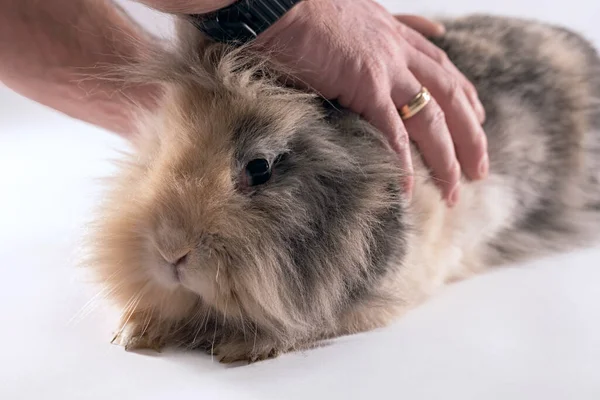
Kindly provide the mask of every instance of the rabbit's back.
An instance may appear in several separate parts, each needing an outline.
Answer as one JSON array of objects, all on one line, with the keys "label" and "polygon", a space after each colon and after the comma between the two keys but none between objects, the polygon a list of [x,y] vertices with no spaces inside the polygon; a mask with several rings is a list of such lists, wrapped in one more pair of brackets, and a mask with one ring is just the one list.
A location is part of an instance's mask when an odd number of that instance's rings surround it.
[{"label": "rabbit's back", "polygon": [[488,137],[491,178],[505,186],[504,194],[512,199],[510,217],[488,245],[486,258],[490,264],[510,261],[554,248],[569,248],[593,237],[600,224],[600,60],[592,45],[578,35],[561,28],[518,19],[480,16],[471,16],[465,18],[445,21],[448,33],[435,42],[476,86],[487,113],[487,119],[484,128]]}]

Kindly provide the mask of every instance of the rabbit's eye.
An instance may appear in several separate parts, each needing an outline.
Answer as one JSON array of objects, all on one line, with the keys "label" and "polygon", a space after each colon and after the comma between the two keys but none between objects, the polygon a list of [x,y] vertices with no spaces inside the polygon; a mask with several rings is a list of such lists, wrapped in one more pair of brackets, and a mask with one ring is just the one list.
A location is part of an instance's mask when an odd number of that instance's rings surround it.
[{"label": "rabbit's eye", "polygon": [[271,177],[272,172],[269,163],[266,159],[254,159],[247,164],[246,169],[246,173],[248,180],[248,186],[254,186],[261,185],[267,182]]}]

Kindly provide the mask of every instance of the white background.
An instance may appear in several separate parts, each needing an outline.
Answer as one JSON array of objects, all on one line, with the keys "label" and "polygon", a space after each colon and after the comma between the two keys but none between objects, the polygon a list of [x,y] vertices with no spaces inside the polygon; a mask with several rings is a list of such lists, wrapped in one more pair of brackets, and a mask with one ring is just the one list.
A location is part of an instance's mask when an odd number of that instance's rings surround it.
[{"label": "white background", "polygon": [[[226,368],[203,354],[171,351],[158,355],[131,354],[109,343],[117,314],[101,305],[85,306],[98,290],[84,281],[84,275],[74,266],[84,225],[100,193],[95,179],[111,173],[110,160],[125,143],[101,130],[67,118],[16,95],[0,85],[0,345],[0,399],[154,399],[238,398],[243,399],[361,399],[366,398],[443,399],[600,399],[600,249],[583,251],[492,273],[452,286],[390,327],[373,333],[344,338],[323,348],[244,367]],[[451,15],[479,11],[528,16],[562,23],[581,31],[600,45],[600,2],[574,0],[569,2],[507,1],[486,4],[480,1],[423,0],[420,4],[392,0],[383,2],[393,11]],[[136,5],[125,4],[146,25],[167,35],[169,21]]]}]

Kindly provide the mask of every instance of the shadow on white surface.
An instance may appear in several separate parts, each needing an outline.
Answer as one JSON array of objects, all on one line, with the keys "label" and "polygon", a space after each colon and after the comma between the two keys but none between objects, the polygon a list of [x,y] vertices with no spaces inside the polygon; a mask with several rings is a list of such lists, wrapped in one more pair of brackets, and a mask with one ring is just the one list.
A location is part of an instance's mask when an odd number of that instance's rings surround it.
[{"label": "shadow on white surface", "polygon": [[[200,352],[169,351],[152,355],[129,353],[109,343],[117,318],[115,311],[102,306],[84,307],[97,291],[75,267],[79,241],[101,189],[95,180],[111,173],[110,161],[126,143],[111,135],[38,106],[0,87],[0,238],[0,302],[1,328],[0,399],[100,399],[227,398],[246,399],[363,398],[455,399],[600,399],[600,249],[591,249],[502,270],[454,285],[388,328],[366,334],[342,338],[324,347],[242,367],[225,367]],[[593,37],[592,19],[583,9],[560,15],[564,3],[549,3],[545,10],[530,8],[528,14],[553,12],[554,20],[581,21]],[[429,0],[427,8],[448,11],[448,5]],[[475,9],[466,2],[458,3],[456,12]],[[508,2],[520,11],[524,2]],[[598,11],[598,4],[586,6]]]}]

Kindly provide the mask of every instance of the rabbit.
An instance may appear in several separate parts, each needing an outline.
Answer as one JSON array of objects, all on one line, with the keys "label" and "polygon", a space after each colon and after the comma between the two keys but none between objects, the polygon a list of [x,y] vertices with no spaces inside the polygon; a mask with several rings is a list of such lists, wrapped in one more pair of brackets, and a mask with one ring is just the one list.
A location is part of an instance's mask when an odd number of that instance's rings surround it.
[{"label": "rabbit", "polygon": [[360,117],[313,94],[285,86],[281,78],[288,72],[248,46],[235,49],[208,41],[183,16],[177,23],[178,40],[173,48],[142,52],[139,60],[123,73],[130,82],[157,83],[163,89],[156,110],[141,110],[132,152],[123,158],[100,207],[89,237],[92,254],[88,264],[123,315],[115,340],[129,349],[177,346],[206,350],[224,362],[264,360],[285,352],[313,347],[328,339],[384,327],[447,284],[505,265],[597,243],[600,223],[600,58],[584,38],[561,27],[510,17],[471,15],[443,20],[447,31],[443,37],[431,39],[476,86],[488,115],[484,127],[489,144],[490,176],[482,181],[462,180],[461,200],[449,209],[415,147],[414,194],[408,199],[401,183],[405,174],[383,135]]}]

